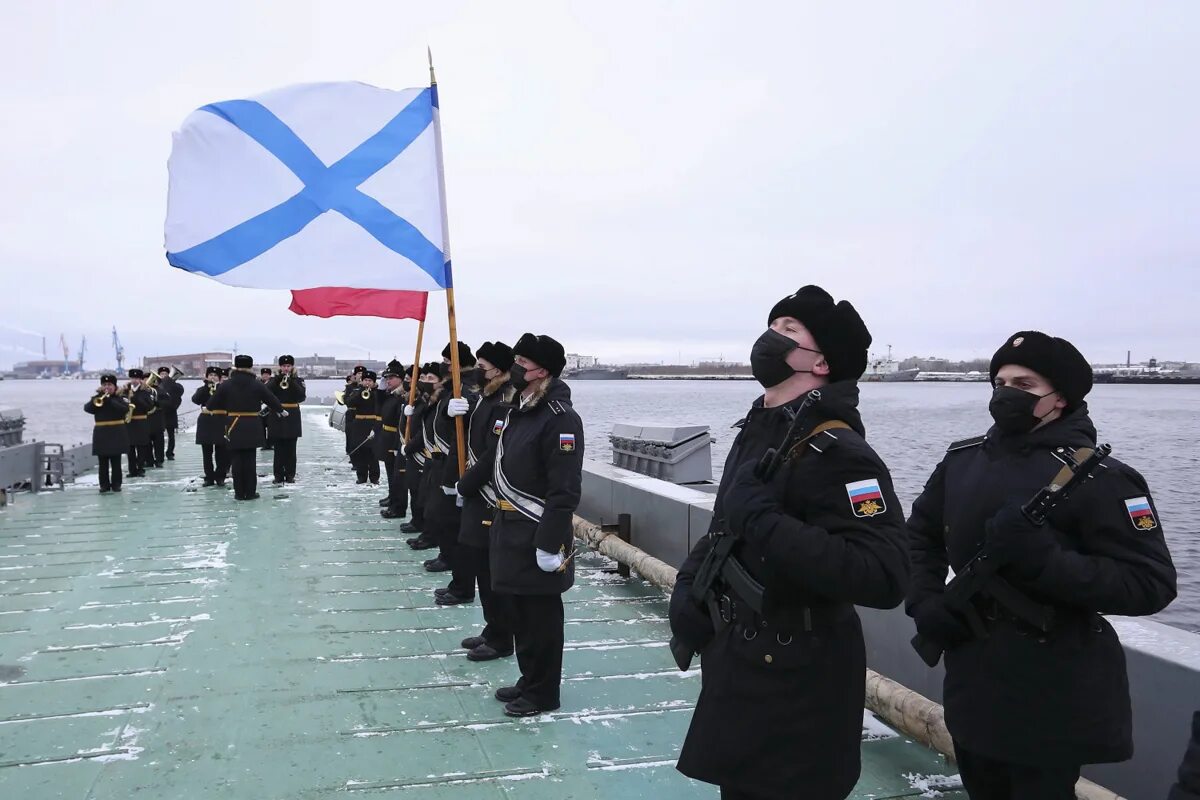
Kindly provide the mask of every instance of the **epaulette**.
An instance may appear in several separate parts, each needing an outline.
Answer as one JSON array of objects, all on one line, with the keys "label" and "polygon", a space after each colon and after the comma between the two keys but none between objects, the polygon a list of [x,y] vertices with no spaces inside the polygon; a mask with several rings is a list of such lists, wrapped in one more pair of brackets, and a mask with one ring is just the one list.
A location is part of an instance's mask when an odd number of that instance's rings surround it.
[{"label": "epaulette", "polygon": [[986,434],[968,439],[961,440],[951,443],[947,449],[948,453],[980,446],[986,441]]},{"label": "epaulette", "polygon": [[827,429],[807,442],[807,446],[817,453],[823,453],[838,442],[838,437]]},{"label": "epaulette", "polygon": [[552,400],[547,403],[547,407],[556,415],[566,414],[567,408],[562,401]]}]

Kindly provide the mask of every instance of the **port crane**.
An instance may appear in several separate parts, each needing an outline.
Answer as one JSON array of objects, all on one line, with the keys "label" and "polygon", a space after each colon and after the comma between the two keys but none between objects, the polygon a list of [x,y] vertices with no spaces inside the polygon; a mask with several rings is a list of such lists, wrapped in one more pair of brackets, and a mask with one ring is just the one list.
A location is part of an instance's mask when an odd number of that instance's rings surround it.
[{"label": "port crane", "polygon": [[70,374],[69,348],[65,339],[65,334],[60,334],[60,344],[62,348],[64,359],[64,364],[62,374],[65,376]]},{"label": "port crane", "polygon": [[124,348],[119,338],[117,330],[114,325],[112,329],[112,345],[116,361],[117,369],[117,374],[123,374],[124,370],[123,366],[125,357]]},{"label": "port crane", "polygon": [[79,372],[81,376],[84,370],[84,363],[87,347],[86,335],[82,335],[80,346],[78,353],[78,364]]}]

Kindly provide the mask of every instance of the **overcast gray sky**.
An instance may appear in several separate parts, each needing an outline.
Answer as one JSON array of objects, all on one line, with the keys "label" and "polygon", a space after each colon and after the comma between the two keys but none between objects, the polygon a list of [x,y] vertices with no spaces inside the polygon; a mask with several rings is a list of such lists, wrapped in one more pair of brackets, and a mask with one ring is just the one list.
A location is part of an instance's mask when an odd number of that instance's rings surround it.
[{"label": "overcast gray sky", "polygon": [[[39,355],[43,333],[55,354],[60,331],[74,350],[87,334],[92,368],[112,361],[108,330],[116,323],[130,355],[233,346],[264,359],[280,352],[411,358],[416,323],[363,318],[315,319],[290,314],[288,293],[229,287],[170,268],[161,250],[171,132],[199,105],[298,82],[352,79],[395,88],[426,84],[425,45],[433,46],[441,91],[451,229],[461,336],[470,343],[535,330],[608,361],[745,358],[774,300],[812,281],[857,304],[881,351],[891,343],[897,355],[987,356],[1011,331],[1032,326],[1072,338],[1094,362],[1148,356],[1200,359],[1200,50],[1200,4],[1193,2],[817,3],[639,2],[301,2],[101,3],[9,0],[0,7],[0,154],[0,368]],[[439,349],[446,339],[443,298],[433,296],[427,341]]]}]

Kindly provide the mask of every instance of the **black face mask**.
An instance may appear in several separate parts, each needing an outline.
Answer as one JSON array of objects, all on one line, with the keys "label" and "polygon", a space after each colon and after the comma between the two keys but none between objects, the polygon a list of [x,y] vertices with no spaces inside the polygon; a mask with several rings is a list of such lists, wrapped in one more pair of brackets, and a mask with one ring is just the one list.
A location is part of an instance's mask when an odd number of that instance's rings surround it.
[{"label": "black face mask", "polygon": [[813,370],[795,370],[787,363],[787,359],[793,349],[800,349],[819,354],[820,351],[802,347],[790,338],[772,329],[768,329],[754,343],[750,357],[753,377],[765,388],[771,388],[782,383],[797,373],[806,373],[811,374]]},{"label": "black face mask", "polygon": [[1005,433],[1015,435],[1027,433],[1033,430],[1043,419],[1033,413],[1039,400],[1054,393],[1049,391],[1046,395],[1037,395],[1014,387],[1002,386],[995,389],[989,405],[989,411],[999,429]]},{"label": "black face mask", "polygon": [[465,379],[468,384],[479,387],[485,386],[487,382],[486,371],[481,366],[476,366],[466,373]]},{"label": "black face mask", "polygon": [[518,393],[522,392],[528,387],[529,383],[525,368],[519,364],[514,364],[510,370],[510,383]]}]

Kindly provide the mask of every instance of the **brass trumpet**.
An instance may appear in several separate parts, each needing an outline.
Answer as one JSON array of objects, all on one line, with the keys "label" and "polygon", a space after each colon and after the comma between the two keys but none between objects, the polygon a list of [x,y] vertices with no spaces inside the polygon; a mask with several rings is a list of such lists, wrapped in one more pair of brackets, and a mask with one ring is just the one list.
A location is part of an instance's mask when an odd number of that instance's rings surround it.
[{"label": "brass trumpet", "polygon": [[98,389],[92,400],[94,407],[99,408],[103,406],[108,395],[102,389]]},{"label": "brass trumpet", "polygon": [[367,388],[362,390],[361,397],[365,400],[369,400],[371,396],[371,389]]},{"label": "brass trumpet", "polygon": [[280,379],[279,385],[281,389],[285,390],[289,389],[290,383],[290,373],[284,373]]}]

